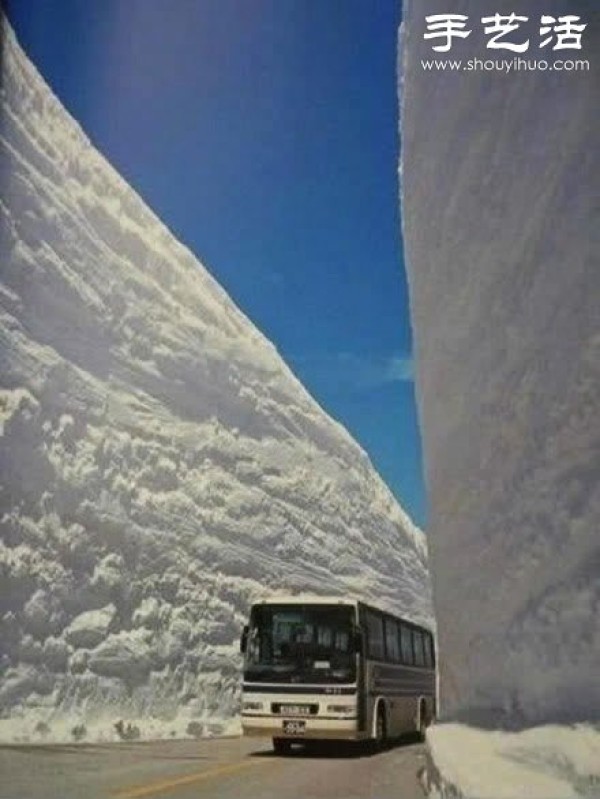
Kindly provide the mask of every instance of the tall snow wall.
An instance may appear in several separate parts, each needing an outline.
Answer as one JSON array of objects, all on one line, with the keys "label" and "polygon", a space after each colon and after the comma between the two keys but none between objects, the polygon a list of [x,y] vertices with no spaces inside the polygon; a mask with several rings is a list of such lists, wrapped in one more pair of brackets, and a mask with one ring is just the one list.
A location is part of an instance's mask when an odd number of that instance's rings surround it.
[{"label": "tall snow wall", "polygon": [[[598,237],[600,226],[593,207],[598,188],[598,89],[599,17],[594,3],[545,1],[517,4],[504,2],[411,0],[405,3],[399,55],[401,111],[401,201],[417,365],[418,395],[431,514],[428,534],[441,663],[442,716],[486,724],[597,718],[600,711],[600,661],[598,520],[600,358]],[[518,43],[531,39],[525,59],[587,59],[590,68],[578,71],[426,71],[421,59],[514,59],[515,51],[487,49],[481,17],[514,12],[530,17],[527,25],[503,40]],[[557,38],[540,50],[540,16],[578,13],[586,26],[579,50],[552,50]],[[445,40],[425,39],[427,15],[447,13],[466,14],[470,38],[455,38],[450,53],[432,50]]]},{"label": "tall snow wall", "polygon": [[0,154],[0,358],[0,719],[38,719],[43,731],[71,718],[84,722],[152,717],[169,721],[167,733],[180,721],[196,719],[196,730],[234,715],[237,707],[240,662],[237,642],[251,599],[273,591],[347,592],[370,598],[424,622],[432,619],[424,540],[373,469],[366,454],[340,425],[327,416],[291,373],[272,346],[243,315],[192,254],[180,244],[93,147],[27,59],[4,22]]}]

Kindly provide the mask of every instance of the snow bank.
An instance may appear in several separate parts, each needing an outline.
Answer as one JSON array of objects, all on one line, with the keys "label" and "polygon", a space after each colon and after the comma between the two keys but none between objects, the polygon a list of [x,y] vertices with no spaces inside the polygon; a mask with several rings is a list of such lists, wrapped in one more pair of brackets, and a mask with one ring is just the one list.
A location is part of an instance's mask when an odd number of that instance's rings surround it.
[{"label": "snow bank", "polygon": [[427,739],[431,756],[426,771],[422,776],[423,785],[431,797],[462,799],[570,799],[600,796],[600,729],[584,725],[569,727],[553,725],[537,727],[518,733],[484,731],[458,724],[447,723],[434,726],[428,730]]},{"label": "snow bank", "polygon": [[[436,0],[405,1],[401,68],[402,198],[405,242],[415,340],[419,401],[432,518],[428,533],[441,656],[441,698],[444,717],[478,725],[523,725],[594,720],[600,715],[600,660],[598,522],[600,515],[598,398],[600,394],[598,224],[592,211],[599,178],[597,136],[599,18],[592,3],[535,0],[522,9],[530,26],[507,37],[511,42],[532,38],[526,59],[588,58],[590,71],[426,71],[421,58],[511,59],[515,53],[486,49],[481,16],[515,12],[514,3],[458,0],[450,4]],[[540,16],[578,13],[587,24],[580,51],[539,49]],[[470,38],[455,40],[451,53],[435,53],[424,36],[426,15],[449,12],[469,15]]]},{"label": "snow bank", "polygon": [[241,723],[238,717],[220,717],[213,714],[196,716],[191,720],[182,715],[168,719],[149,715],[121,718],[116,711],[112,718],[106,715],[100,716],[84,708],[70,714],[55,710],[51,713],[41,714],[32,713],[22,716],[0,719],[0,741],[20,744],[73,743],[117,743],[121,741],[199,738],[236,737],[241,736]]},{"label": "snow bank", "polygon": [[348,592],[372,599],[427,623],[431,618],[424,535],[412,525],[355,441],[315,403],[260,332],[244,316],[191,253],[181,245],[94,148],[41,79],[5,25],[0,126],[1,167],[0,238],[2,257],[0,285],[0,580],[0,736],[51,736],[114,735],[113,724],[121,718],[142,736],[189,729],[211,733],[229,723],[238,710],[239,634],[252,599],[271,590]]}]

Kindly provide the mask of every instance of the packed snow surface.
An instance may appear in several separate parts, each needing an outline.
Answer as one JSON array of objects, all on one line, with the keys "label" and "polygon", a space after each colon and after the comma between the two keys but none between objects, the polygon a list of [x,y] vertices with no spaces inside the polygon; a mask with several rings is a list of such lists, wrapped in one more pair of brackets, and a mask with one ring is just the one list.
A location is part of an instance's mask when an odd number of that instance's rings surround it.
[{"label": "packed snow surface", "polygon": [[424,536],[410,521],[348,433],[322,411],[263,337],[187,249],[182,246],[95,149],[51,92],[5,26],[1,118],[1,391],[0,692],[1,736],[26,735],[34,720],[40,736],[71,730],[70,719],[89,730],[119,718],[140,720],[142,737],[148,730],[177,731],[196,720],[195,732],[215,730],[214,720],[233,718],[237,710],[239,671],[238,639],[251,600],[272,590],[352,593],[427,623],[432,621]]},{"label": "packed snow surface", "polygon": [[[598,546],[599,493],[600,298],[599,227],[594,207],[599,181],[597,134],[599,18],[593,3],[537,0],[525,4],[530,26],[504,38],[514,42],[532,38],[526,59],[588,59],[589,69],[578,71],[426,71],[421,59],[512,59],[514,52],[486,49],[481,14],[512,14],[515,3],[466,0],[410,0],[404,4],[404,35],[401,42],[401,102],[403,223],[415,339],[419,403],[424,442],[431,520],[428,532],[441,661],[441,709],[446,718],[493,726],[596,720],[600,717],[600,560]],[[539,49],[540,17],[579,14],[586,25],[580,50]],[[426,15],[450,12],[468,15],[469,39],[455,39],[450,53],[436,53],[424,36]]]},{"label": "packed snow surface", "polygon": [[494,731],[484,731],[460,724],[447,723],[434,726],[427,733],[428,746],[435,766],[431,762],[423,777],[423,784],[432,799],[526,799],[575,799],[600,796],[600,729],[586,725],[565,726],[551,725],[533,728],[517,733]]}]

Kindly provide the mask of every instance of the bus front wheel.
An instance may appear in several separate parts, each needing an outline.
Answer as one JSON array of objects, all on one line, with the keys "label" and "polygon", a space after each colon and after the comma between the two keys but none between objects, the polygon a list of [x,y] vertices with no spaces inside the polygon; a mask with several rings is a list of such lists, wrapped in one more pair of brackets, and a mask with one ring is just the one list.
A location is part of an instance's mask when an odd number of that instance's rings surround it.
[{"label": "bus front wheel", "polygon": [[272,740],[273,748],[275,754],[282,755],[286,755],[290,753],[291,749],[291,740],[283,738],[278,738],[274,737]]}]

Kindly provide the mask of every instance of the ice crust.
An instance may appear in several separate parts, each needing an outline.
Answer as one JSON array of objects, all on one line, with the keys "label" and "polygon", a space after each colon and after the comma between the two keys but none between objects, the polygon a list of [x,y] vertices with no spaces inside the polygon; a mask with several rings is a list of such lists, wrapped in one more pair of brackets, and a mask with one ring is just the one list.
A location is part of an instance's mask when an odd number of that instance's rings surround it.
[{"label": "ice crust", "polygon": [[[426,14],[467,13],[471,27],[481,30],[481,12],[511,14],[515,3],[497,2],[485,10],[479,0],[458,0],[451,5],[435,0],[405,1],[400,65],[403,221],[415,340],[419,401],[431,511],[428,534],[441,659],[441,706],[444,717],[486,726],[597,720],[600,714],[600,664],[599,451],[598,400],[600,396],[599,225],[593,210],[599,180],[597,130],[599,25],[597,12],[590,3],[530,2],[524,12],[539,25],[541,15],[580,14],[587,26],[582,51],[532,51],[527,58],[587,58],[590,71],[521,71],[512,73],[424,71],[420,59],[439,57],[423,37]],[[449,57],[512,58],[513,54],[459,43]]]},{"label": "ice crust", "polygon": [[0,574],[0,737],[27,736],[36,718],[44,721],[39,733],[69,735],[71,720],[105,732],[119,718],[141,720],[142,730],[186,731],[186,720],[199,719],[210,734],[221,719],[235,725],[239,694],[239,635],[252,598],[272,591],[346,592],[373,600],[422,622],[431,622],[426,543],[347,431],[322,411],[264,337],[238,309],[190,251],[183,247],[93,146],[51,92],[3,22],[1,131],[0,430],[1,505]]}]

